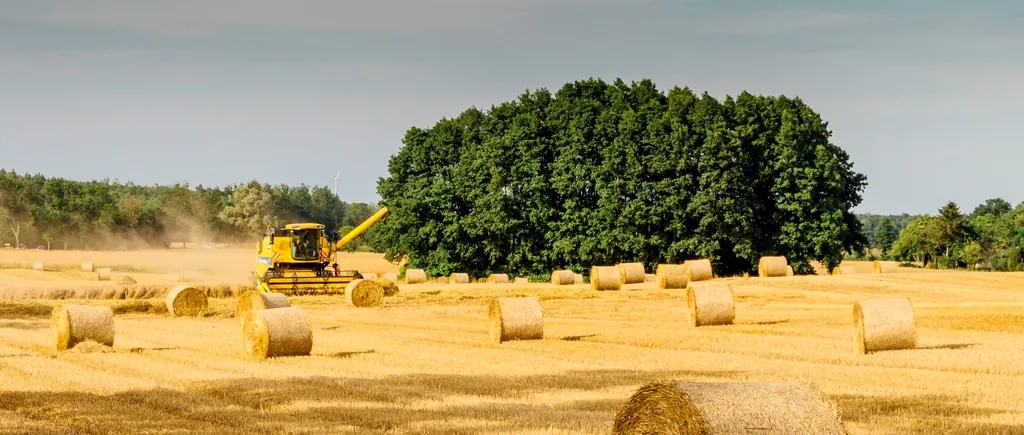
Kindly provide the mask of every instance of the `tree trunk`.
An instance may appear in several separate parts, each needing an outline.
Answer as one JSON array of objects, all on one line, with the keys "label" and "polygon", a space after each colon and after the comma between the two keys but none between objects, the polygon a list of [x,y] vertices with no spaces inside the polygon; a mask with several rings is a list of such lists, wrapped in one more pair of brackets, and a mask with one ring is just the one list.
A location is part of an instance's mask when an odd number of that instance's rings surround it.
[{"label": "tree trunk", "polygon": [[15,249],[19,248],[20,246],[20,222],[17,223],[12,225],[12,231],[15,238]]}]

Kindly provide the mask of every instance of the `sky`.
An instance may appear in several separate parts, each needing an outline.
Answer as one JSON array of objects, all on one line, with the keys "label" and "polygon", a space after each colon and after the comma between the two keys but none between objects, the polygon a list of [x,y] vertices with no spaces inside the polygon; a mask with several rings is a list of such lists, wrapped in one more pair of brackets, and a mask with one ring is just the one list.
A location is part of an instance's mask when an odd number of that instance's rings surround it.
[{"label": "sky", "polygon": [[426,127],[475,105],[484,110],[533,89],[557,89],[566,83],[587,78],[653,80],[661,90],[683,85],[722,98],[742,92],[800,97],[830,123],[834,142],[849,153],[855,169],[869,177],[863,203],[853,211],[868,213],[933,213],[950,200],[967,212],[988,198],[1000,197],[1014,204],[1024,201],[1024,190],[1018,187],[1024,154],[1019,127],[1024,121],[1024,2],[931,0],[791,1],[753,0],[370,0],[175,0],[0,0],[0,168],[79,180],[112,178],[123,182],[220,186],[251,181],[332,186],[339,170],[339,196],[349,202],[378,201],[376,186],[409,127]]}]

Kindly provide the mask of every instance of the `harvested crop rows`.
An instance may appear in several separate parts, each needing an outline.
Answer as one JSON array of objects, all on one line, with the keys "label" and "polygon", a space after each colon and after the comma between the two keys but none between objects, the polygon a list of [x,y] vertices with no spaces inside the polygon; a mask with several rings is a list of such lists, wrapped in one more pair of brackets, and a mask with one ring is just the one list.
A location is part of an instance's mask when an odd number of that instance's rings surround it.
[{"label": "harvested crop rows", "polygon": [[[660,289],[655,281],[624,285],[617,291],[595,291],[590,284],[506,283],[448,283],[448,277],[419,284],[398,283],[399,291],[372,307],[353,307],[344,296],[289,296],[289,305],[301,310],[313,336],[309,355],[254,361],[244,345],[242,325],[234,316],[237,291],[213,292],[215,286],[245,287],[253,253],[245,248],[142,253],[0,252],[0,428],[35,433],[156,433],[186,430],[192,433],[294,433],[609,434],[619,411],[640,387],[656,381],[699,382],[807,382],[836,405],[849,434],[1020,433],[1024,420],[1024,283],[1024,274],[922,271],[900,268],[893,273],[871,274],[871,263],[843,263],[855,273],[838,275],[718,278],[699,284],[732,286],[735,315],[731,323],[691,327],[686,288]],[[855,338],[853,305],[861,300],[910,298],[916,321],[916,348],[860,354]],[[60,304],[108,306],[114,311],[114,346],[87,344],[57,354],[51,334],[51,309]],[[537,297],[543,309],[543,338],[495,342],[489,310],[493,299]],[[191,284],[209,289],[208,305],[199,316],[172,317],[166,307],[166,291],[180,284],[166,275],[187,268],[206,278]],[[116,292],[120,275],[157,290],[146,300],[83,298],[61,300],[32,298],[86,287]],[[369,253],[339,257],[342,267],[384,275],[399,268]],[[535,328],[535,304],[507,310],[505,327]],[[113,269],[111,282],[101,282],[80,267],[83,262]],[[46,271],[30,270],[36,261],[68,267]]]}]

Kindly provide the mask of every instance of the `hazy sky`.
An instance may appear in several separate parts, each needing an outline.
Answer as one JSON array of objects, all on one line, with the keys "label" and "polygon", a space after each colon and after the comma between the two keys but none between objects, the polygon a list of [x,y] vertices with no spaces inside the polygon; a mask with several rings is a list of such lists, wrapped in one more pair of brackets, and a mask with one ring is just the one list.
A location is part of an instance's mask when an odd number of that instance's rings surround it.
[{"label": "hazy sky", "polygon": [[1001,197],[1016,205],[1024,199],[1019,183],[1024,153],[1019,126],[1024,122],[1024,1],[875,0],[847,1],[465,0],[426,1],[254,0],[0,0],[0,167],[80,180],[113,178],[142,184],[184,182],[219,186],[256,179],[272,183],[331,185],[340,169],[340,196],[347,201],[377,201],[376,185],[409,126],[425,127],[474,105],[483,109],[538,88],[556,89],[566,82],[593,77],[631,81],[650,78],[663,90],[679,85],[722,97],[742,92],[801,97],[830,123],[835,142],[847,150],[870,184],[858,212],[933,213],[950,199],[967,212],[988,197]]}]

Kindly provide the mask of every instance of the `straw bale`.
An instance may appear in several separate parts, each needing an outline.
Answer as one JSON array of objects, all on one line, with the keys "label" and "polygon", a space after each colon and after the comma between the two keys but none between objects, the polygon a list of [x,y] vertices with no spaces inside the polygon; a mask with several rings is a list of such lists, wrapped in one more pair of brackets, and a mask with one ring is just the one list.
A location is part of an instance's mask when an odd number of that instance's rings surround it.
[{"label": "straw bale", "polygon": [[873,273],[893,273],[897,271],[897,267],[889,262],[882,262],[876,259],[873,263]]},{"label": "straw bale", "polygon": [[470,279],[468,273],[452,273],[449,278],[449,284],[465,284],[470,282]]},{"label": "straw bale", "polygon": [[397,283],[398,281],[398,274],[393,272],[389,273],[387,273],[383,274],[383,278],[384,278],[393,282]]},{"label": "straw bale", "polygon": [[582,273],[574,273],[574,283],[577,284],[585,284],[584,279],[584,277]]},{"label": "straw bale", "polygon": [[386,279],[382,278],[378,278],[376,281],[382,286],[383,292],[383,297],[390,297],[395,295],[399,292],[399,288],[397,284],[393,281]]},{"label": "straw bale", "polygon": [[779,277],[786,276],[788,261],[785,256],[763,256],[759,259],[758,268],[758,273],[759,277]]},{"label": "straw bale", "polygon": [[488,283],[495,283],[506,284],[510,282],[508,274],[501,273],[503,274],[493,274],[489,275],[486,281]]},{"label": "straw bale", "polygon": [[657,277],[656,273],[649,273],[645,275],[645,282],[650,283],[656,283],[657,281]]},{"label": "straw bale", "polygon": [[208,301],[205,292],[197,288],[187,285],[180,285],[171,289],[167,294],[165,298],[165,302],[168,312],[173,316],[179,317],[184,316],[198,316],[204,313],[208,306]]},{"label": "straw bale", "polygon": [[592,266],[590,274],[590,282],[593,289],[598,291],[613,290],[619,290],[621,287],[619,272],[618,268],[614,266]]},{"label": "straw bale", "polygon": [[917,338],[915,314],[911,301],[905,298],[893,299],[857,301],[854,305],[854,320],[855,338],[859,353],[863,354],[876,351],[891,350],[913,349],[917,347]]},{"label": "straw bale", "polygon": [[792,267],[791,265],[787,265],[787,270],[786,275],[789,276],[794,276],[794,272]]},{"label": "straw bale", "polygon": [[656,269],[655,280],[659,288],[664,289],[679,289],[686,288],[688,284],[688,266],[684,264],[659,264]]},{"label": "straw bale", "polygon": [[714,285],[710,284],[697,286],[687,285],[687,303],[690,313],[690,326],[724,325],[732,324],[735,317],[735,305],[733,289],[730,283]]},{"label": "straw bale", "polygon": [[94,272],[94,264],[90,262],[84,262],[86,263],[82,263],[81,270],[84,272],[90,272],[88,273]]},{"label": "straw bale", "polygon": [[847,434],[836,405],[818,391],[804,383],[783,381],[769,382],[673,382],[652,382],[641,387],[630,397],[616,415],[612,429],[612,435],[655,434],[705,435],[710,434],[815,435],[843,435]]},{"label": "straw bale", "polygon": [[375,280],[379,278],[378,274],[374,272],[360,272],[360,276],[361,274],[363,279],[371,280]]},{"label": "straw bale", "polygon": [[96,270],[97,276],[98,281],[109,281],[111,278],[112,272],[110,268],[100,268]]},{"label": "straw bale", "polygon": [[527,284],[529,283],[529,279],[526,277],[516,277],[514,281],[514,283],[518,285]]},{"label": "straw bale", "polygon": [[551,283],[555,285],[568,285],[575,284],[575,273],[571,270],[557,270],[552,272],[551,277]]},{"label": "straw bale", "polygon": [[520,297],[518,298],[495,298],[490,303],[488,313],[491,326],[490,331],[491,339],[497,343],[513,340],[538,340],[543,339],[543,311],[538,297]]},{"label": "straw bale", "polygon": [[833,268],[832,275],[849,275],[856,274],[855,268],[851,266],[841,266]]},{"label": "straw bale", "polygon": [[250,311],[245,315],[243,326],[243,335],[245,348],[252,359],[259,360],[276,357],[309,355],[313,345],[312,331],[302,311],[295,307],[285,307]]},{"label": "straw bale", "polygon": [[345,293],[347,302],[354,307],[375,307],[382,303],[384,295],[384,289],[382,285],[374,280],[357,279],[350,282],[346,287]]},{"label": "straw bale", "polygon": [[415,284],[422,283],[426,282],[427,278],[426,274],[424,269],[408,269],[406,272],[406,284]]},{"label": "straw bale", "polygon": [[44,270],[44,263],[42,262],[34,262],[32,266],[33,270],[42,271]]},{"label": "straw bale", "polygon": [[642,263],[634,262],[632,263],[620,263],[616,265],[619,275],[620,284],[630,284],[643,283],[646,278],[646,274],[645,269]]},{"label": "straw bale", "polygon": [[710,280],[714,278],[713,269],[709,259],[694,259],[692,260],[686,260],[683,264],[687,266],[687,281],[690,282]]},{"label": "straw bale", "polygon": [[291,306],[289,301],[286,295],[280,293],[266,292],[262,292],[255,290],[249,290],[244,292],[238,297],[235,316],[240,322],[244,321],[246,314],[251,311],[267,309],[283,308]]},{"label": "straw bale", "polygon": [[67,350],[84,341],[91,340],[107,346],[113,346],[114,340],[114,331],[113,312],[111,308],[106,306],[58,305],[53,310],[51,314],[51,326],[52,336],[55,341],[55,347],[58,352]]}]

